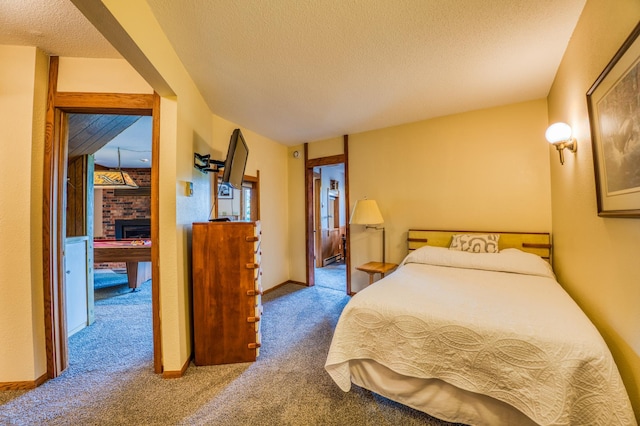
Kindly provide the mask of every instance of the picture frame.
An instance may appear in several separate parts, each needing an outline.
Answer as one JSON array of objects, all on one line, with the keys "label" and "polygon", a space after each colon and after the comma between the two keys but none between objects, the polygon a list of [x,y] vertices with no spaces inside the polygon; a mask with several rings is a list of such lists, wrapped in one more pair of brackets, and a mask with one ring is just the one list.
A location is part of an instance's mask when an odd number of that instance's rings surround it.
[{"label": "picture frame", "polygon": [[233,199],[234,190],[233,189],[230,185],[224,184],[219,184],[218,187],[218,199]]},{"label": "picture frame", "polygon": [[604,217],[640,218],[640,29],[638,24],[588,91],[587,102],[591,132],[597,201],[598,215]]}]

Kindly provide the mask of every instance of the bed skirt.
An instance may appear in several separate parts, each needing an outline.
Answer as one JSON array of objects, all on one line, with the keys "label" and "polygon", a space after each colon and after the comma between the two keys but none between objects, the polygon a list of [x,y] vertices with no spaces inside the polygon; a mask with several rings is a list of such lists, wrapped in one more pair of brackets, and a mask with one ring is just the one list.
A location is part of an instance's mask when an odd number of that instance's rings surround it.
[{"label": "bed skirt", "polygon": [[424,379],[405,376],[395,372],[380,364],[368,359],[348,361],[352,382],[356,385],[445,421],[461,423],[477,426],[506,426],[510,425],[529,426],[536,426],[537,424],[517,409],[499,400],[473,392],[464,390],[438,379]]}]

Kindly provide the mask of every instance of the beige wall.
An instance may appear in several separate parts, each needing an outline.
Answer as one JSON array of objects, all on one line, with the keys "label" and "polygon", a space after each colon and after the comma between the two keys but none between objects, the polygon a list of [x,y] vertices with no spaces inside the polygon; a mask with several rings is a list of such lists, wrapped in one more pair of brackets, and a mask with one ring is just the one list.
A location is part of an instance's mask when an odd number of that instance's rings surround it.
[{"label": "beige wall", "polygon": [[[546,101],[542,99],[528,102],[443,117],[349,136],[349,164],[350,206],[363,197],[376,200],[385,220],[387,261],[400,262],[406,254],[406,233],[411,228],[511,231],[551,231],[551,215],[548,146],[543,137],[547,124]],[[381,259],[382,245],[380,232],[353,225],[351,229],[351,267],[373,260]],[[340,154],[343,148],[333,139],[309,144],[310,158]],[[367,284],[368,275],[352,269],[352,289],[357,291]],[[291,194],[291,206],[304,206],[304,193],[301,187],[300,194]],[[290,232],[298,237],[291,245],[303,249],[301,240],[304,230],[304,226]],[[291,179],[303,179],[304,167],[291,169]],[[292,270],[299,274],[302,267],[296,265]]]},{"label": "beige wall", "polygon": [[[306,284],[306,257],[305,234],[305,182],[304,145],[296,145],[288,148],[287,152],[288,182],[288,194],[289,235],[288,239],[289,253],[289,276],[291,280]],[[298,158],[294,157],[295,150],[299,153]]]},{"label": "beige wall", "polygon": [[640,419],[640,264],[637,257],[640,252],[640,219],[625,219],[603,218],[597,216],[595,181],[588,114],[585,94],[640,19],[640,3],[636,0],[589,0],[575,30],[548,98],[549,122],[565,121],[573,127],[579,146],[577,154],[567,153],[564,166],[560,165],[556,151],[550,148],[555,267],[559,280],[597,326],[611,348],[633,404],[636,415]]},{"label": "beige wall", "polygon": [[83,91],[94,93],[118,93],[141,94],[152,94],[153,90],[132,68],[127,62],[120,59],[107,59],[62,57],[59,64],[58,92],[74,92]]},{"label": "beige wall", "polygon": [[[46,360],[45,356],[42,253],[42,167],[44,155],[44,131],[48,65],[44,53],[33,47],[0,46],[0,153],[0,168],[5,178],[0,181],[0,295],[0,382],[25,381],[34,380],[46,373]],[[22,180],[7,179],[8,176],[20,176]]]},{"label": "beige wall", "polygon": [[328,139],[321,141],[322,143],[317,142],[308,144],[308,158],[311,159],[326,157],[343,154],[344,150],[344,138],[345,137],[341,136]]}]

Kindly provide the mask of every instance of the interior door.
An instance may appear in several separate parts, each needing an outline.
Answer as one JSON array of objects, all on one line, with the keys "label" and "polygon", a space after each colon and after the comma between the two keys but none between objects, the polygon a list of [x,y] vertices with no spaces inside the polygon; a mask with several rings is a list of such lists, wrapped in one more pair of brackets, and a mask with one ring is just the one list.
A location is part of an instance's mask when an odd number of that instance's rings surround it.
[{"label": "interior door", "polygon": [[[69,159],[67,163],[67,179],[66,200],[67,204],[66,215],[66,230],[67,242],[71,239],[82,239],[87,246],[86,250],[83,254],[87,273],[85,286],[88,290],[86,295],[87,325],[91,325],[94,321],[93,242],[93,227],[94,205],[93,199],[94,191],[92,179],[94,167],[93,156],[89,155],[80,155]],[[65,265],[70,262],[68,258],[69,254],[65,250]],[[67,313],[71,307],[67,305]],[[71,335],[70,329],[67,335]],[[68,294],[70,289],[66,289]]]},{"label": "interior door", "polygon": [[88,237],[83,237],[77,237],[67,238],[65,245],[65,264],[66,286],[65,297],[67,329],[67,336],[69,337],[89,325],[89,293],[93,291],[93,285],[89,292],[89,271],[87,266],[88,244]]}]

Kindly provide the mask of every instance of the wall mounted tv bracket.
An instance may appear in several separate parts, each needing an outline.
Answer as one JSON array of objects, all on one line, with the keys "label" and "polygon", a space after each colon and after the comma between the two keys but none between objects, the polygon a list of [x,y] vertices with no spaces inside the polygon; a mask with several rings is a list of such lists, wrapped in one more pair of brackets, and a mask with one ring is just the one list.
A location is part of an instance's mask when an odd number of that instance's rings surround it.
[{"label": "wall mounted tv bracket", "polygon": [[204,173],[213,172],[217,172],[223,168],[224,168],[225,162],[211,159],[210,154],[202,155],[198,153],[194,153],[194,168],[195,168]]}]

